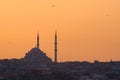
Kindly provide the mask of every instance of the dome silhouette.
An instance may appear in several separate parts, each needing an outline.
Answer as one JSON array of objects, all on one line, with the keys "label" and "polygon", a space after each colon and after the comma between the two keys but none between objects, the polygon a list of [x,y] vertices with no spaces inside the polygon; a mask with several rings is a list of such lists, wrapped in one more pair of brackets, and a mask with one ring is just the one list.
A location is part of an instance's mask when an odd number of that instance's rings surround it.
[{"label": "dome silhouette", "polygon": [[32,48],[28,53],[27,52],[24,58],[24,61],[26,61],[30,63],[34,63],[45,64],[51,63],[52,61],[47,55],[46,57],[46,53],[45,53],[38,48],[34,47],[36,48]]}]

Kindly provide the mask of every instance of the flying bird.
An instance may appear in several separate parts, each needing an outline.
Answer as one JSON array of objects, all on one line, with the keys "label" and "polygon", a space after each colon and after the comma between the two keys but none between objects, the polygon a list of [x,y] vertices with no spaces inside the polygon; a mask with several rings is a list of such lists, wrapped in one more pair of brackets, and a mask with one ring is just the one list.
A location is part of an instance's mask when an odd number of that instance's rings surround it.
[{"label": "flying bird", "polygon": [[55,5],[52,5],[52,7],[55,7]]}]

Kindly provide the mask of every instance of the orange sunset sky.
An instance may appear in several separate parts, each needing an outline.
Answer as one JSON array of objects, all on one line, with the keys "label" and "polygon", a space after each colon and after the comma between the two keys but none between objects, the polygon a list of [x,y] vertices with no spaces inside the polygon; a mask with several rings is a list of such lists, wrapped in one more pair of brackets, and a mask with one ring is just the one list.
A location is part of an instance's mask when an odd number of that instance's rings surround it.
[{"label": "orange sunset sky", "polygon": [[110,61],[111,59],[116,61],[120,60],[120,0],[0,0],[0,59],[11,58],[20,58],[24,57],[25,53],[27,52],[36,45],[36,36],[39,31],[40,37],[40,47],[42,51],[46,52],[46,53],[49,57],[53,59],[54,55],[54,34],[57,29],[58,37],[58,60],[61,61],[92,61],[96,60],[105,61]]}]

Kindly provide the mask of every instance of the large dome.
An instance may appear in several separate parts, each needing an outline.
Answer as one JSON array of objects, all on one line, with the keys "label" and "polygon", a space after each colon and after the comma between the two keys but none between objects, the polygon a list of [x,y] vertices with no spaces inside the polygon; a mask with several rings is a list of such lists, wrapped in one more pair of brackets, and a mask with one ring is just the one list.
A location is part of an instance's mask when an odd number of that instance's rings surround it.
[{"label": "large dome", "polygon": [[30,63],[34,63],[45,64],[51,63],[53,61],[47,56],[46,55],[46,54],[38,48],[33,48],[27,53],[26,54],[24,58],[25,61]]}]

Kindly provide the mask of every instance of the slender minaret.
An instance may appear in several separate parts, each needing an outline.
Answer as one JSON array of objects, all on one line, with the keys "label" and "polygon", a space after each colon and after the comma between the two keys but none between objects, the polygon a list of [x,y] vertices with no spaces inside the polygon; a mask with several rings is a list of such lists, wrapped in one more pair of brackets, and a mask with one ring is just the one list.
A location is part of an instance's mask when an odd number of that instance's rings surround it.
[{"label": "slender minaret", "polygon": [[37,35],[37,48],[39,48],[39,32]]},{"label": "slender minaret", "polygon": [[58,63],[57,62],[57,33],[55,31],[55,44],[54,42],[55,47],[54,50],[55,48],[54,55],[54,62]]}]

